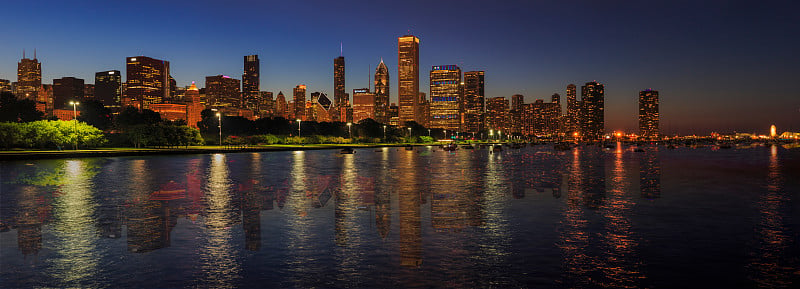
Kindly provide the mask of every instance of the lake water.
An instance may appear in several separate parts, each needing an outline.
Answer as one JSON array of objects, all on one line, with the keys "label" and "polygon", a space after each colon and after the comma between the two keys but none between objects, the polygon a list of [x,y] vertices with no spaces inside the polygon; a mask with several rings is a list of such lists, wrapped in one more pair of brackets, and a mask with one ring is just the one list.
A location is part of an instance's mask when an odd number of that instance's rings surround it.
[{"label": "lake water", "polygon": [[265,287],[270,288],[307,287],[614,288],[798,288],[800,278],[800,150],[775,146],[735,149],[649,147],[642,153],[620,145],[615,150],[586,146],[555,152],[550,145],[492,152],[478,149],[447,152],[430,146],[408,151],[401,148],[357,149],[355,155],[342,155],[335,150],[96,158],[0,162],[0,287]]}]

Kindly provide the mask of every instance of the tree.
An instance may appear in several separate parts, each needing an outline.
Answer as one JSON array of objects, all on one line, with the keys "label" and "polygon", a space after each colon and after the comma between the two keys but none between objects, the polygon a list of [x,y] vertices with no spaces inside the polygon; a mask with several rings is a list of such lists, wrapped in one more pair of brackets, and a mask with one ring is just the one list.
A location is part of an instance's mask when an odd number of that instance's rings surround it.
[{"label": "tree", "polygon": [[112,116],[111,111],[107,108],[100,102],[96,100],[90,100],[81,102],[80,107],[81,115],[77,117],[78,120],[85,122],[90,125],[94,126],[102,130],[107,130],[112,124]]},{"label": "tree", "polygon": [[0,95],[0,122],[29,122],[43,119],[44,114],[36,109],[36,104],[34,101],[27,99],[17,99],[11,92],[2,92]]},{"label": "tree", "polygon": [[155,124],[161,121],[160,115],[158,113],[148,109],[144,109],[140,113],[139,110],[131,106],[127,106],[115,119],[115,124],[118,129],[124,130],[128,127],[138,125],[142,125]]}]

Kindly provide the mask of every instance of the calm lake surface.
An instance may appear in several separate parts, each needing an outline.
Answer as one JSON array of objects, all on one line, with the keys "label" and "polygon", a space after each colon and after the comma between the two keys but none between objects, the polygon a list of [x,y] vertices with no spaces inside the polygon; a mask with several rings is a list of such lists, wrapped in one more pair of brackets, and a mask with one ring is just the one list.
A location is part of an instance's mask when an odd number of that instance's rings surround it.
[{"label": "calm lake surface", "polygon": [[657,288],[798,288],[800,278],[800,150],[774,146],[734,149],[648,147],[644,153],[619,145],[615,150],[584,146],[567,151],[554,151],[551,146],[537,146],[492,153],[485,149],[447,151],[427,146],[409,152],[401,148],[357,149],[355,155],[341,155],[337,150],[70,159],[0,162],[0,287],[366,287]]}]

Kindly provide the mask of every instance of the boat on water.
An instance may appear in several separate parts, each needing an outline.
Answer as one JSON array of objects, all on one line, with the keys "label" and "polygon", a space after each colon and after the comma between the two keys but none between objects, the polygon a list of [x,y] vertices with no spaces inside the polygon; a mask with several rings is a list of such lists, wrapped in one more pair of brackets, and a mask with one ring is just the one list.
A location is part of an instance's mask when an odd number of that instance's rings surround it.
[{"label": "boat on water", "polygon": [[354,154],[355,152],[355,150],[354,149],[350,147],[347,147],[340,150],[340,154]]}]

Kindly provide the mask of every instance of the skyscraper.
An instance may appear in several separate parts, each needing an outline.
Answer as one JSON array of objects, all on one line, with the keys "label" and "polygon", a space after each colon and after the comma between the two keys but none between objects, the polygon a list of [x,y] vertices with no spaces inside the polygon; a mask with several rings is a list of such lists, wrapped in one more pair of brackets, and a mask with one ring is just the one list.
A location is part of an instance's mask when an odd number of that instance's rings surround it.
[{"label": "skyscraper", "polygon": [[337,107],[346,107],[348,102],[345,90],[345,60],[343,56],[340,56],[334,59],[334,105]]},{"label": "skyscraper", "polygon": [[398,38],[398,68],[399,90],[399,125],[403,125],[408,121],[420,121],[418,117],[419,111],[418,107],[419,89],[419,39],[411,35],[407,35]]},{"label": "skyscraper", "polygon": [[486,119],[487,129],[498,131],[499,130],[507,130],[508,126],[508,116],[509,104],[508,100],[504,97],[494,97],[487,100],[486,107]]},{"label": "skyscraper", "polygon": [[523,129],[523,125],[524,101],[524,96],[520,94],[516,94],[511,96],[511,105],[509,111],[510,122],[508,123],[510,131],[507,133],[522,133]]},{"label": "skyscraper", "polygon": [[294,113],[294,117],[303,121],[307,121],[306,114],[306,85],[298,85],[293,89]]},{"label": "skyscraper", "polygon": [[430,107],[430,128],[437,128],[446,129],[452,131],[457,131],[461,130],[460,115],[461,73],[461,69],[455,65],[444,65],[440,66],[433,66],[430,72],[430,92],[431,96]]},{"label": "skyscraper", "polygon": [[95,98],[106,106],[119,106],[121,99],[121,84],[122,84],[120,71],[116,70],[97,72],[95,75]]},{"label": "skyscraper", "polygon": [[376,100],[375,102],[376,95],[370,92],[368,88],[363,88],[359,89],[353,89],[353,103],[352,107],[353,111],[353,122],[358,122],[365,119],[370,118],[374,120],[374,111]]},{"label": "skyscraper", "polygon": [[205,90],[207,98],[207,105],[222,108],[237,108],[241,106],[240,80],[224,75],[218,75],[214,76],[206,76]]},{"label": "skyscraper", "polygon": [[62,79],[53,79],[53,86],[54,108],[57,109],[63,109],[67,108],[69,101],[82,101],[84,96],[84,80],[82,79],[71,77],[63,77]]},{"label": "skyscraper", "polygon": [[464,98],[463,102],[464,110],[464,131],[475,133],[483,129],[484,119],[484,105],[485,101],[484,88],[484,71],[472,71],[464,73]]},{"label": "skyscraper", "polygon": [[126,73],[127,77],[126,88],[124,97],[128,99],[128,104],[135,105],[142,109],[146,109],[150,103],[159,103],[170,97],[170,69],[169,62],[148,57],[142,56],[126,57]]},{"label": "skyscraper", "polygon": [[41,65],[35,55],[33,59],[26,59],[23,51],[23,57],[18,64],[17,76],[16,93],[18,98],[36,101],[38,94],[37,92],[41,85]]},{"label": "skyscraper", "polygon": [[260,63],[258,55],[248,55],[244,57],[244,72],[242,76],[242,89],[243,107],[256,111],[258,111],[260,105],[263,101],[260,96]]},{"label": "skyscraper", "polygon": [[648,89],[639,92],[639,123],[640,137],[648,139],[656,139],[659,135],[659,111],[658,106],[659,100],[658,91],[650,89]]},{"label": "skyscraper", "polygon": [[573,84],[569,84],[566,89],[567,107],[567,111],[565,121],[565,127],[564,132],[567,137],[573,137],[575,132],[579,132],[579,117],[580,113],[579,110],[580,106],[578,101],[576,98],[576,86]]},{"label": "skyscraper", "polygon": [[275,106],[275,111],[274,116],[276,117],[289,118],[288,116],[288,112],[289,110],[287,102],[284,95],[280,90],[277,96],[276,95]]},{"label": "skyscraper", "polygon": [[384,124],[389,124],[389,119],[388,114],[390,90],[389,83],[389,76],[388,69],[381,58],[381,61],[376,69],[374,79],[375,98],[374,111],[374,120]]},{"label": "skyscraper", "polygon": [[596,81],[589,82],[582,86],[581,96],[582,110],[582,139],[589,141],[598,141],[602,139],[604,132],[604,86]]},{"label": "skyscraper", "polygon": [[6,91],[10,92],[11,90],[11,82],[8,80],[4,79],[0,79],[0,92],[6,92]]}]

